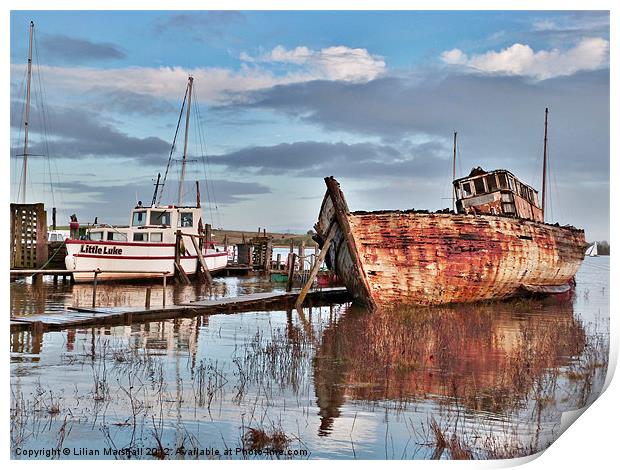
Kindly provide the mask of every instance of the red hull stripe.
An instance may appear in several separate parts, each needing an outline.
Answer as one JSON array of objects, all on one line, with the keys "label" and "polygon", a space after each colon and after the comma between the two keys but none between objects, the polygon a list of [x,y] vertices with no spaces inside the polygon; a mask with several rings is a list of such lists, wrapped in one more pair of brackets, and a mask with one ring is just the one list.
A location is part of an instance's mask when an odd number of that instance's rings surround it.
[{"label": "red hull stripe", "polygon": [[161,247],[174,247],[175,244],[162,243],[150,242],[152,243],[138,242],[133,242],[111,241],[99,241],[81,240],[77,240],[70,239],[66,240],[66,244],[77,244],[100,245],[110,245],[131,246],[152,247],[156,248]]},{"label": "red hull stripe", "polygon": [[[77,253],[72,256],[78,257],[89,258],[105,259],[128,260],[174,260],[175,256],[125,256],[103,255],[83,253]],[[227,256],[227,253],[217,253],[215,254],[209,254],[203,255],[204,258],[224,256]],[[181,256],[181,259],[197,259],[197,256]]]}]

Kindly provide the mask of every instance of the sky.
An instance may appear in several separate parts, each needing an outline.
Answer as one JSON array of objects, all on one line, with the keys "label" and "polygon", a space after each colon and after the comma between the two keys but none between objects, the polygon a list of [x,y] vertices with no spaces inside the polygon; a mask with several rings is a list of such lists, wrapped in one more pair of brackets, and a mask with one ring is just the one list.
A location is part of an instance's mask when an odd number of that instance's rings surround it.
[{"label": "sky", "polygon": [[[314,12],[240,11],[12,11],[10,20],[11,100],[11,201],[19,197],[24,135],[23,117],[29,21],[35,23],[27,199],[59,208],[59,224],[75,212],[81,222],[128,223],[130,208],[139,200],[150,203],[158,173],[165,173],[189,74],[195,79],[188,143],[187,203],[195,201],[195,180],[199,180],[208,221],[215,227],[253,231],[262,226],[268,230],[306,232],[314,225],[325,189],[323,176],[336,176],[352,210],[407,209],[442,209],[451,206],[453,135],[457,131],[457,177],[467,175],[472,167],[505,168],[536,188],[541,188],[545,106],[549,108],[549,190],[547,221],[585,228],[587,240],[609,240],[609,16],[607,12],[535,11],[372,11]],[[161,202],[176,203],[183,135],[180,131]]]}]

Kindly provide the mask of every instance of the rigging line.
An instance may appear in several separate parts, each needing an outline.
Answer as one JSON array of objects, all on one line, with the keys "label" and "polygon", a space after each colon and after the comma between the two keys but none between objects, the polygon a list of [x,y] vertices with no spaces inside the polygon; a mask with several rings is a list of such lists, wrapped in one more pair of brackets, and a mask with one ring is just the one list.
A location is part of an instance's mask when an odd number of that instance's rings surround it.
[{"label": "rigging line", "polygon": [[33,40],[35,55],[36,71],[37,81],[35,81],[35,88],[38,81],[39,92],[39,96],[38,96],[42,119],[42,124],[46,157],[46,160],[48,168],[50,188],[50,192],[52,201],[52,207],[56,206],[54,190],[54,185],[52,180],[52,176],[50,158],[51,160],[47,119],[47,114],[44,102],[45,100],[45,95],[42,83],[40,64],[36,34],[33,34]]},{"label": "rigging line", "polygon": [[[199,126],[199,130],[204,147],[203,171],[205,171],[205,180],[207,185],[211,187],[210,193],[211,191],[212,202],[215,208],[215,218],[213,217],[213,213],[211,209],[211,214],[212,222],[215,222],[217,218],[218,225],[221,226],[221,223],[218,205],[217,203],[215,185],[213,178],[208,178],[206,174],[207,169],[209,176],[213,174],[211,169],[209,156],[208,155],[208,149],[206,137],[204,135],[204,131],[202,126]],[[206,159],[207,168],[205,170],[204,163]],[[202,119],[202,113],[201,116],[201,121]]]},{"label": "rigging line", "polygon": [[197,115],[200,123],[197,126],[199,133],[199,137],[201,148],[201,157],[204,177],[207,190],[207,195],[209,199],[209,211],[212,225],[215,225],[216,219],[213,215],[213,205],[216,209],[216,216],[220,217],[217,211],[217,203],[215,197],[215,192],[213,184],[207,176],[207,168],[205,165],[205,159],[208,163],[207,145],[202,126],[200,124],[202,121],[202,115],[199,107],[197,107]]},{"label": "rigging line", "polygon": [[[207,171],[205,165],[205,161],[207,153],[207,149],[206,140],[202,128],[200,124],[202,120],[202,115],[199,107],[197,104],[196,109],[196,118],[198,121],[196,124],[196,128],[198,129],[198,133],[200,145],[204,178],[206,187],[207,193],[209,212],[211,220],[211,225],[214,225],[215,221],[213,214],[213,210],[212,205],[215,205],[215,196],[212,185],[210,189],[209,180],[207,177]],[[197,103],[199,100],[193,100]]]},{"label": "rigging line", "polygon": [[178,120],[168,160],[164,177],[158,196],[156,204],[159,205],[161,200],[169,170],[175,148],[180,125],[185,107],[185,105],[187,98],[188,87],[186,87],[181,109]]},{"label": "rigging line", "polygon": [[[204,148],[202,162],[202,166],[205,177],[205,184],[212,189],[206,192],[209,194],[210,202],[209,207],[209,211],[211,215],[211,224],[214,225],[217,221],[217,225],[221,228],[222,222],[220,218],[219,207],[218,209],[215,188],[215,184],[212,178],[207,177],[207,171],[209,175],[213,175],[209,162],[209,158],[207,142],[202,126],[200,126],[199,129]],[[213,205],[215,208],[215,218],[213,215]],[[200,112],[200,118],[202,122],[202,112]],[[204,165],[206,160],[206,166]]]},{"label": "rigging line", "polygon": [[[25,92],[24,91],[27,73],[25,69],[19,90],[18,95],[20,97],[21,105],[19,116],[19,121],[17,141],[14,147],[18,148],[22,137],[22,129],[23,123],[25,119],[24,112],[25,103],[25,99],[21,99]],[[21,194],[21,186],[23,170],[23,160],[22,162],[22,171],[19,172],[19,184],[17,190],[17,198],[14,200],[19,202]]]}]

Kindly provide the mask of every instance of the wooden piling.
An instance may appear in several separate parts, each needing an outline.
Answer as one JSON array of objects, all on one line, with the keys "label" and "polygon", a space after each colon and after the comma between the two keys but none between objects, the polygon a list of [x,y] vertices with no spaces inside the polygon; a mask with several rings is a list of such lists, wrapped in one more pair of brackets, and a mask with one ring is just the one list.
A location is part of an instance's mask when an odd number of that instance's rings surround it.
[{"label": "wooden piling", "polygon": [[96,270],[94,273],[93,287],[92,296],[92,308],[95,308],[96,306],[96,302],[97,282],[97,277],[99,273],[99,270]]},{"label": "wooden piling", "polygon": [[288,258],[288,274],[286,290],[287,292],[291,292],[293,283],[293,279],[295,271],[295,262],[296,254],[294,253],[289,253]]},{"label": "wooden piling", "polygon": [[299,247],[298,251],[299,265],[299,273],[303,273],[304,269],[305,259],[305,241],[301,241]]},{"label": "wooden piling", "polygon": [[165,307],[166,305],[166,296],[167,278],[166,273],[164,273],[163,278],[163,287],[162,302],[162,306]]},{"label": "wooden piling", "polygon": [[151,300],[151,287],[147,287],[146,289],[145,298],[145,308],[150,308]]},{"label": "wooden piling", "polygon": [[181,262],[182,236],[181,230],[176,230],[175,247],[175,258],[174,262],[175,272],[175,279],[179,282],[186,284],[190,284],[189,278],[182,267]]}]

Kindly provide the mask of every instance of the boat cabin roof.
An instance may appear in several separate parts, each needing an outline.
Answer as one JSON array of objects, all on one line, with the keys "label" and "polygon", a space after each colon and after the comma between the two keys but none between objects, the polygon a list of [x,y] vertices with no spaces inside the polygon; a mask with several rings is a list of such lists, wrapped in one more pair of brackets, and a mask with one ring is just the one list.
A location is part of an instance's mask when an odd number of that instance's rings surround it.
[{"label": "boat cabin roof", "polygon": [[531,186],[519,180],[512,172],[502,169],[486,171],[479,167],[472,169],[468,176],[454,180],[453,184],[456,197],[457,212],[462,213],[505,215],[539,221],[543,221],[542,211],[539,204],[538,191]]}]

